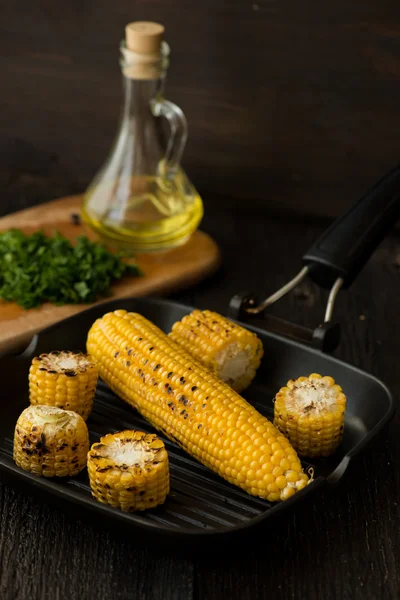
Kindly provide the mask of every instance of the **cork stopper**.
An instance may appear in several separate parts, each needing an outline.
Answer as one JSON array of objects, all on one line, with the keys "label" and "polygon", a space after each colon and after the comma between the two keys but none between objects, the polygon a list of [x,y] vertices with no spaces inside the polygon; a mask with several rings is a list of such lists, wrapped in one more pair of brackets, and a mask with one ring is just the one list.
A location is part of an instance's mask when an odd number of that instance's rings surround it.
[{"label": "cork stopper", "polygon": [[130,22],[125,28],[125,46],[122,50],[125,61],[123,67],[124,76],[134,79],[157,79],[160,75],[163,69],[167,66],[166,53],[168,53],[168,48],[166,44],[163,40],[163,36],[165,29],[162,25],[157,23],[144,21]]},{"label": "cork stopper", "polygon": [[126,45],[129,50],[138,54],[149,55],[159,55],[161,51],[161,45],[165,28],[160,24],[152,22],[140,21],[130,23],[125,27]]}]

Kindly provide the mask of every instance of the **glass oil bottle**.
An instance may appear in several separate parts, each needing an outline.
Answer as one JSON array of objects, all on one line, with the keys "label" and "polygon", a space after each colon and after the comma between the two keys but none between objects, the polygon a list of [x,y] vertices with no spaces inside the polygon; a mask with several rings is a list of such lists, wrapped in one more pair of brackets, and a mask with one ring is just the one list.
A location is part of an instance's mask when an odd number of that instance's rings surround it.
[{"label": "glass oil bottle", "polygon": [[[184,244],[199,225],[203,216],[203,201],[180,165],[181,158],[187,139],[187,123],[182,110],[163,96],[164,87],[169,60],[169,47],[163,39],[164,27],[160,24],[148,22],[133,22],[126,26],[125,37],[120,46],[124,93],[124,103],[117,135],[106,161],[90,184],[83,198],[82,216],[87,225],[109,246],[133,253],[164,250]],[[169,139],[164,144],[162,132],[162,116],[168,122],[170,131]]]}]

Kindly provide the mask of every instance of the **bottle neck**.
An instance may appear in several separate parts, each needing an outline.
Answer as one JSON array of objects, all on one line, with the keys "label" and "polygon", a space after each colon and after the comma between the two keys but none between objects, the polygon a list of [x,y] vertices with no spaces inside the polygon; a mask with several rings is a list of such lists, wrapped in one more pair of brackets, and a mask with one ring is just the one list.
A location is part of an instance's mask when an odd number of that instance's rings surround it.
[{"label": "bottle neck", "polygon": [[151,107],[152,103],[162,98],[164,86],[164,77],[154,80],[138,80],[123,76],[124,96],[124,110],[123,112],[124,118],[128,118],[136,116],[141,116],[149,112],[149,107]]},{"label": "bottle neck", "polygon": [[163,41],[160,52],[154,55],[138,54],[127,48],[125,41],[121,41],[120,50],[121,55],[120,64],[124,80],[125,98],[124,117],[142,114],[145,109],[148,113],[149,106],[154,102],[161,100],[163,92],[166,75],[169,63],[169,46]]}]

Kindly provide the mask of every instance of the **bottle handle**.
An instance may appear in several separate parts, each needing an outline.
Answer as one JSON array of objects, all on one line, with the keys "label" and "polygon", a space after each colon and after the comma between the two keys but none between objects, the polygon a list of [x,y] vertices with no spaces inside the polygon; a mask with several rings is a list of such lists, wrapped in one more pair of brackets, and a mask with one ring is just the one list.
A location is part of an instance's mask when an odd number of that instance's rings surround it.
[{"label": "bottle handle", "polygon": [[162,176],[166,176],[170,178],[174,178],[178,170],[187,139],[187,120],[182,110],[175,104],[167,100],[162,99],[154,104],[153,109],[155,115],[165,117],[169,124],[171,132],[167,145],[164,160],[160,162],[160,168],[163,168]]}]

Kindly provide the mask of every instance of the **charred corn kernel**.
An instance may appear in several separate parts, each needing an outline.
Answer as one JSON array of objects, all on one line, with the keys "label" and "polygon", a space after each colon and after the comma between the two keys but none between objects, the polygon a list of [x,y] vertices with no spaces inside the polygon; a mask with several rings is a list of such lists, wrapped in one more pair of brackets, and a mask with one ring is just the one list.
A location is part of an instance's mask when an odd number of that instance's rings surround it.
[{"label": "charred corn kernel", "polygon": [[88,472],[93,497],[100,502],[107,504],[127,512],[132,512],[148,509],[164,503],[170,489],[169,468],[168,456],[163,442],[154,434],[146,434],[140,431],[127,430],[113,434],[108,434],[100,439],[99,443],[93,444],[88,455]]},{"label": "charred corn kernel", "polygon": [[60,409],[52,406],[40,405],[36,406],[30,406],[22,412],[16,424],[14,435],[13,457],[16,464],[24,470],[39,476],[50,477],[63,477],[76,475],[86,467],[89,444],[88,430],[85,422],[81,416],[74,412]]},{"label": "charred corn kernel", "polygon": [[32,360],[29,373],[29,386],[30,404],[35,405],[51,405],[62,409],[74,411],[82,416],[86,421],[92,409],[98,377],[97,367],[93,358],[86,354],[80,353],[54,351],[48,354],[42,354]]},{"label": "charred corn kernel", "polygon": [[191,314],[183,317],[181,321],[175,322],[168,336],[183,348],[201,364],[233,388],[237,392],[243,391],[252,381],[260,364],[263,354],[263,348],[261,340],[253,333],[217,313],[207,310],[202,311],[194,310]]},{"label": "charred corn kernel", "polygon": [[346,406],[346,397],[340,386],[336,384],[332,377],[323,377],[319,374],[313,373],[308,377],[301,377],[295,380],[290,380],[276,395],[274,405],[274,424],[289,440],[299,456],[310,457],[325,457],[331,455],[338,447],[342,439]]},{"label": "charred corn kernel", "polygon": [[[198,363],[168,336],[141,315],[123,310],[118,310],[105,315],[93,324],[88,334],[87,349],[97,362],[100,376],[115,393],[136,409],[157,429],[199,461],[228,481],[249,493],[270,501],[284,499],[288,487],[297,490],[307,478],[295,451],[273,424],[230,387]],[[285,457],[291,469],[280,469],[279,473],[266,482],[264,474],[271,473],[275,466],[272,460],[276,452],[280,453],[278,463]],[[281,476],[286,478],[286,485],[280,488],[275,485],[276,478]],[[285,476],[290,472],[290,481]]]}]

